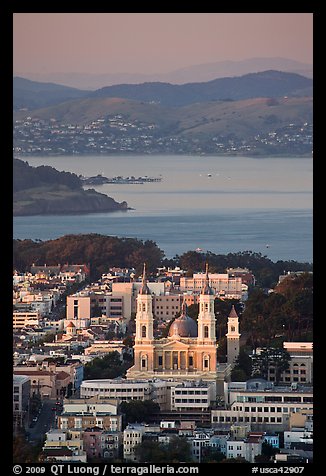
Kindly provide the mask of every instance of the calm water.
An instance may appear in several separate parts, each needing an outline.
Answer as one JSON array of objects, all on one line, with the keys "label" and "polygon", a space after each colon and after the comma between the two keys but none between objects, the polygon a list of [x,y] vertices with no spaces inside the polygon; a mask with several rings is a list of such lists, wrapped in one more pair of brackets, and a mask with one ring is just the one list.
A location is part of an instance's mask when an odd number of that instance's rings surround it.
[{"label": "calm water", "polygon": [[108,157],[98,156],[80,157],[62,157],[26,158],[30,165],[50,165],[58,169],[88,176],[100,173],[106,176],[162,176],[162,182],[129,185],[111,184],[93,187],[98,191],[113,197],[117,201],[125,200],[135,209],[126,212],[104,213],[83,215],[18,217],[14,218],[14,238],[51,239],[70,233],[97,233],[154,240],[165,252],[166,256],[170,257],[198,247],[216,253],[224,253],[248,250],[262,253],[274,261],[290,259],[312,263],[312,192],[313,164],[311,159],[291,158],[256,159],[237,157],[160,156]]}]

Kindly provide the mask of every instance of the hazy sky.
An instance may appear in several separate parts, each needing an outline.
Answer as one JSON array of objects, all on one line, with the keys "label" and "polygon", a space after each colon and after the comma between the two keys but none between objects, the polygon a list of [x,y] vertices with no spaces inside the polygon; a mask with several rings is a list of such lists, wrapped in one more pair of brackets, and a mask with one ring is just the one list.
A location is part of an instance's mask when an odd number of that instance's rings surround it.
[{"label": "hazy sky", "polygon": [[313,13],[99,13],[13,13],[13,56],[14,74],[21,72],[42,73],[65,72],[112,73],[162,73],[192,65],[227,60],[240,60],[256,57],[284,57],[312,64],[312,31]]}]

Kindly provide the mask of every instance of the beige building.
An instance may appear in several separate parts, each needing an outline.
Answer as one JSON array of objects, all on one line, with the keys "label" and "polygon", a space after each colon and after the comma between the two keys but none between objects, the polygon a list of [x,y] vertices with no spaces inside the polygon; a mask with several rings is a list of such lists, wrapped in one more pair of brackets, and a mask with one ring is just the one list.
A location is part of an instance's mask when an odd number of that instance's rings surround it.
[{"label": "beige building", "polygon": [[23,328],[27,326],[38,326],[40,325],[41,317],[40,313],[37,311],[36,312],[14,311],[13,314],[13,330],[18,330]]},{"label": "beige building", "polygon": [[153,296],[153,313],[155,317],[160,319],[167,320],[174,318],[177,313],[180,313],[182,305],[182,294],[164,294],[166,295]]},{"label": "beige building", "polygon": [[66,320],[73,320],[90,319],[91,313],[91,299],[88,294],[82,295],[84,294],[74,294],[76,295],[67,296],[66,305]]},{"label": "beige building", "polygon": [[54,461],[52,460],[61,461],[81,462],[86,463],[87,459],[87,455],[83,448],[82,432],[78,430],[70,430],[72,431],[57,429],[51,429],[46,434],[46,439],[42,451],[42,456],[45,460]]},{"label": "beige building", "polygon": [[124,346],[122,341],[102,340],[95,340],[89,347],[85,348],[84,353],[84,355],[92,355],[106,354],[112,352],[118,352],[120,355],[121,362],[123,359],[123,354],[125,350],[125,346]]},{"label": "beige building", "polygon": [[62,414],[58,416],[58,428],[63,430],[72,429],[83,429],[95,427],[110,431],[121,431],[122,425],[122,416],[117,414],[117,401],[112,399],[113,400],[100,399],[98,395],[91,398],[71,399],[64,401],[63,410]]},{"label": "beige building", "polygon": [[[209,274],[208,277],[210,286],[214,292],[215,295],[221,298],[232,299],[237,299],[241,300],[243,295],[242,278],[238,276],[232,276],[227,273],[223,274],[219,274]],[[180,277],[180,291],[185,292],[191,291],[199,294],[204,285],[206,278],[204,273],[196,273],[191,277]]]}]

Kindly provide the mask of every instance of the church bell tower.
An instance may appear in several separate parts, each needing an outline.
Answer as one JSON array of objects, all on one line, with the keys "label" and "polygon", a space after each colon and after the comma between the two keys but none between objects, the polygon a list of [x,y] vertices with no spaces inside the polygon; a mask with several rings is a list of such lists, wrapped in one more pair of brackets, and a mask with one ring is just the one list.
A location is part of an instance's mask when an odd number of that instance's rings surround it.
[{"label": "church bell tower", "polygon": [[239,332],[239,319],[235,309],[234,305],[233,305],[229,315],[227,324],[228,328],[228,331],[226,335],[227,341],[227,363],[232,365],[233,367],[237,358],[239,354],[240,346],[240,338],[241,334]]}]

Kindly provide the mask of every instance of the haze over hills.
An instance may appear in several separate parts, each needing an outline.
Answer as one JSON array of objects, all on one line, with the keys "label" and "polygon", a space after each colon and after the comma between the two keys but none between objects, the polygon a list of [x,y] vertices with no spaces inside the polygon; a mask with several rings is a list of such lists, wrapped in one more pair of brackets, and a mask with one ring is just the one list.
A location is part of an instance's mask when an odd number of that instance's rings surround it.
[{"label": "haze over hills", "polygon": [[312,80],[293,73],[287,73],[271,70],[257,73],[251,73],[240,77],[222,78],[213,80],[208,82],[194,83],[188,83],[180,85],[173,85],[169,83],[146,83],[134,85],[118,85],[106,87],[93,92],[91,96],[102,97],[120,97],[142,101],[159,103],[163,105],[172,107],[188,105],[193,103],[227,99],[236,100],[259,97],[302,96],[312,96]]},{"label": "haze over hills", "polygon": [[88,91],[83,91],[78,89],[65,86],[59,84],[38,82],[19,77],[13,77],[13,107],[15,111],[23,108],[34,109],[49,106],[72,99],[83,97],[88,94]]},{"label": "haze over hills", "polygon": [[93,90],[117,84],[133,84],[147,82],[168,82],[174,84],[182,84],[190,82],[203,82],[224,77],[239,76],[246,74],[251,73],[269,70],[275,70],[300,74],[307,77],[312,78],[313,74],[313,69],[312,65],[286,58],[272,57],[268,58],[251,58],[240,61],[221,61],[184,67],[167,73],[148,74],[132,73],[125,72],[119,73],[104,73],[100,74],[92,73],[38,73],[18,72],[14,75],[30,79],[34,81],[49,82],[60,84],[67,86],[89,90]]},{"label": "haze over hills", "polygon": [[31,110],[58,104],[75,98],[110,97],[131,99],[141,101],[158,103],[162,105],[175,107],[194,103],[228,99],[235,100],[258,97],[303,96],[312,96],[313,80],[297,74],[271,70],[258,73],[252,73],[238,77],[221,78],[206,82],[194,83],[189,83],[178,85],[167,83],[156,82],[136,84],[122,84],[103,88],[92,92],[69,88],[51,83],[43,83],[33,82],[20,78],[13,78],[13,92],[14,110],[25,109]]}]

